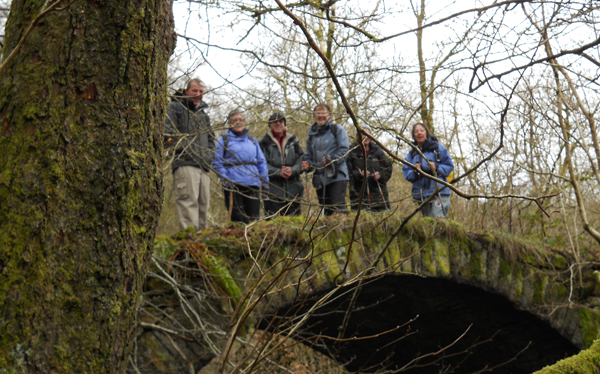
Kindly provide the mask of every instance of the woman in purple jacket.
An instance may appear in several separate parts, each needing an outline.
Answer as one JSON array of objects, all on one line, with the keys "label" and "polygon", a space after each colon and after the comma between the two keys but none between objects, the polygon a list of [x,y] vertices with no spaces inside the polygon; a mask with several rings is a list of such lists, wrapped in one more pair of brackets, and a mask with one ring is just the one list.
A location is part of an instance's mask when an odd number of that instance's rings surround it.
[{"label": "woman in purple jacket", "polygon": [[259,218],[260,212],[260,201],[261,187],[263,192],[268,191],[268,172],[266,160],[256,139],[248,134],[248,130],[245,126],[245,118],[242,111],[234,110],[228,117],[229,128],[226,134],[222,135],[216,143],[215,158],[213,162],[213,167],[220,177],[223,185],[225,206],[228,210],[231,221],[248,223]]}]

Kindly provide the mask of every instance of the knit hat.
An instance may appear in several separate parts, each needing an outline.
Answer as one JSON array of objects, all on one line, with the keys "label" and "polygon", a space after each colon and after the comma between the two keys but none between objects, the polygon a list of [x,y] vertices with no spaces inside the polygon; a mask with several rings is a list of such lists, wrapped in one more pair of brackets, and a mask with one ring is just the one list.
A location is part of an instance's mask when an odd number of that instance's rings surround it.
[{"label": "knit hat", "polygon": [[273,122],[275,122],[279,120],[283,120],[285,126],[287,125],[286,120],[286,119],[283,113],[277,112],[275,112],[269,117],[268,122],[269,124]]}]

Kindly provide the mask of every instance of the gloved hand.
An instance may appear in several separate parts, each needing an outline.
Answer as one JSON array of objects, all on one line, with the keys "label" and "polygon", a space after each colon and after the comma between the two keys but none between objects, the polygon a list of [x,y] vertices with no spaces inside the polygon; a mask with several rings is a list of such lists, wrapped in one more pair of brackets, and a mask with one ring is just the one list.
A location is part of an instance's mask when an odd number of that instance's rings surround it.
[{"label": "gloved hand", "polygon": [[225,179],[223,180],[222,181],[222,185],[223,189],[228,190],[234,190],[235,188],[235,186],[233,182],[229,180]]}]

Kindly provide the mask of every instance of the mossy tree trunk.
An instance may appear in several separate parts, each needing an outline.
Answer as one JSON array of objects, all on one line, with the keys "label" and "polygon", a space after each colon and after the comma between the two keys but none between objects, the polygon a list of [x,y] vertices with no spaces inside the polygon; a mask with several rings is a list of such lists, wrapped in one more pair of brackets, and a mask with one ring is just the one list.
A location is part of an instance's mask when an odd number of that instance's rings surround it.
[{"label": "mossy tree trunk", "polygon": [[[162,122],[166,103],[166,67],[174,46],[172,0],[66,0],[40,21],[0,78],[0,367],[9,373],[118,373],[124,370],[135,326],[135,313],[152,246],[162,198],[161,143]],[[6,56],[15,46],[43,5],[44,0],[13,0],[6,31]]]}]

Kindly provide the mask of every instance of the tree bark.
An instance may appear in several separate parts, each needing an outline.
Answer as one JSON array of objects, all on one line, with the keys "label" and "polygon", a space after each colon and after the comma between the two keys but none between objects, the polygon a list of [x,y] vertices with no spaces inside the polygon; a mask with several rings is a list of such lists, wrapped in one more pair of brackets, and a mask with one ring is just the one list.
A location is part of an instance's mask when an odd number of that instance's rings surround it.
[{"label": "tree bark", "polygon": [[[172,0],[66,0],[39,22],[0,78],[0,368],[18,373],[118,373],[124,371],[135,326],[135,312],[151,252],[162,199],[162,127],[166,98],[166,67],[174,46]],[[17,44],[31,22],[40,13],[44,0],[13,0],[6,31],[6,56]]]}]

